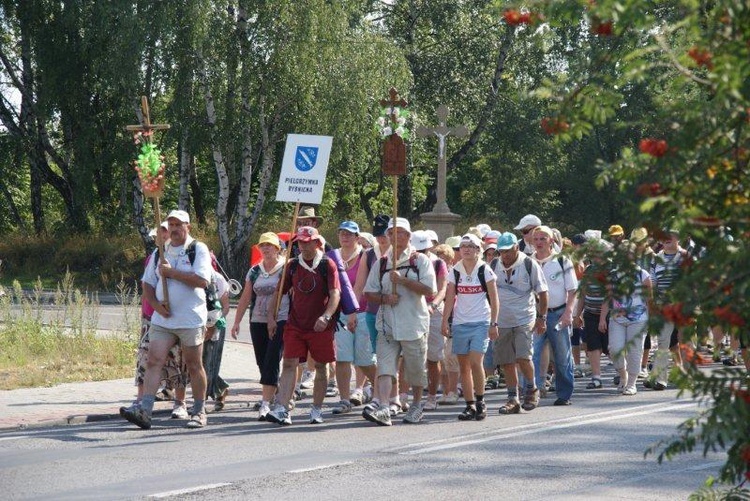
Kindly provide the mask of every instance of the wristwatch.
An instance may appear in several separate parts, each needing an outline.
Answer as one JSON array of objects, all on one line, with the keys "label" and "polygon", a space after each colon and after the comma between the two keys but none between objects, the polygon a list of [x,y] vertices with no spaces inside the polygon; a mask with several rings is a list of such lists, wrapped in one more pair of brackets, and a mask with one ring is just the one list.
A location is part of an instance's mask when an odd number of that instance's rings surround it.
[{"label": "wristwatch", "polygon": [[546,313],[545,315],[538,315],[535,317],[539,320],[543,320],[546,321],[547,317]]},{"label": "wristwatch", "polygon": [[491,322],[490,325],[490,327],[498,327],[498,322]]},{"label": "wristwatch", "polygon": [[330,322],[330,321],[332,317],[326,314],[322,315],[322,316],[326,322]]}]

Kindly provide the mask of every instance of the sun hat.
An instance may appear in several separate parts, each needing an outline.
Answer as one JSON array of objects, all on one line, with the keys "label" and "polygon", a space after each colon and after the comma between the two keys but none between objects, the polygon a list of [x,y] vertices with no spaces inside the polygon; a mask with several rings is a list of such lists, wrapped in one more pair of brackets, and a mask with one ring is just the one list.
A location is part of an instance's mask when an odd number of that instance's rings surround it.
[{"label": "sun hat", "polygon": [[503,232],[499,237],[497,243],[497,250],[501,251],[502,250],[507,250],[511,248],[519,242],[515,234],[508,232]]},{"label": "sun hat", "polygon": [[528,214],[521,218],[518,224],[513,228],[516,230],[521,230],[527,227],[532,226],[539,226],[542,224],[540,218],[532,214]]},{"label": "sun hat", "polygon": [[479,231],[481,234],[482,239],[487,233],[491,231],[491,227],[487,224],[481,223],[483,224],[478,224],[476,227]]},{"label": "sun hat", "polygon": [[297,216],[298,219],[311,219],[315,220],[319,222],[323,220],[323,217],[316,216],[315,212],[315,208],[311,206],[302,206]]},{"label": "sun hat", "polygon": [[547,234],[550,238],[554,240],[555,236],[553,231],[549,226],[543,225],[539,225],[534,231],[534,233],[541,232]]},{"label": "sun hat", "polygon": [[389,220],[387,229],[389,230],[395,227],[404,229],[410,233],[411,233],[411,227],[409,221],[405,218],[397,217],[395,221],[392,218]]},{"label": "sun hat", "polygon": [[357,223],[353,221],[344,221],[339,225],[338,229],[347,231],[356,235],[360,233],[359,227]]},{"label": "sun hat", "polygon": [[630,236],[630,240],[633,242],[638,243],[642,242],[648,238],[648,231],[643,227],[639,227],[632,230]]},{"label": "sun hat", "polygon": [[496,243],[498,238],[501,234],[501,232],[496,230],[490,230],[484,237],[484,241],[487,243]]},{"label": "sun hat", "polygon": [[429,239],[434,243],[438,243],[439,239],[436,232],[432,230],[424,230]]},{"label": "sun hat", "polygon": [[600,240],[602,232],[598,230],[589,229],[584,232],[584,236],[585,236],[587,240]]},{"label": "sun hat", "polygon": [[298,228],[295,236],[295,240],[299,242],[308,242],[314,240],[318,240],[319,242],[323,242],[323,239],[316,228],[307,226],[303,226]]},{"label": "sun hat", "polygon": [[418,251],[419,251],[431,248],[433,245],[431,240],[427,234],[427,232],[422,230],[417,230],[412,233],[410,241],[411,245]]},{"label": "sun hat", "polygon": [[267,232],[260,235],[258,243],[259,246],[263,244],[270,244],[274,246],[280,250],[281,246],[280,240],[277,234],[272,232]]},{"label": "sun hat", "polygon": [[359,232],[359,237],[364,239],[368,242],[371,247],[374,247],[375,243],[375,241],[374,237],[371,233],[365,232]]},{"label": "sun hat", "polygon": [[457,236],[450,236],[452,237],[448,237],[445,241],[445,244],[449,246],[453,249],[457,249],[460,245],[461,237]]},{"label": "sun hat", "polygon": [[619,236],[624,235],[624,230],[622,226],[617,224],[610,226],[608,232],[610,236]]},{"label": "sun hat", "polygon": [[180,210],[172,210],[168,215],[166,219],[175,218],[184,223],[190,223],[190,219],[189,215],[186,211]]},{"label": "sun hat", "polygon": [[472,233],[468,233],[463,235],[460,240],[459,247],[464,244],[468,243],[472,245],[477,248],[481,249],[482,247],[481,241],[478,236]]}]

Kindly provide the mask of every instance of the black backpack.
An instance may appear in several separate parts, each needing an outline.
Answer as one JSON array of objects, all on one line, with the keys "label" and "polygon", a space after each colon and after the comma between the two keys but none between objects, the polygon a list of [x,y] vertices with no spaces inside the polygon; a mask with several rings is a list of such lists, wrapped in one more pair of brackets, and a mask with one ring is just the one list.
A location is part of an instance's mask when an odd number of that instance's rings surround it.
[{"label": "black backpack", "polygon": [[[483,263],[480,267],[477,272],[479,281],[483,291],[485,292],[486,299],[489,301],[488,291],[485,276],[485,267],[486,263]],[[460,274],[458,270],[454,266],[453,270],[456,289],[456,294],[458,294],[458,290],[457,286],[460,278]]]}]

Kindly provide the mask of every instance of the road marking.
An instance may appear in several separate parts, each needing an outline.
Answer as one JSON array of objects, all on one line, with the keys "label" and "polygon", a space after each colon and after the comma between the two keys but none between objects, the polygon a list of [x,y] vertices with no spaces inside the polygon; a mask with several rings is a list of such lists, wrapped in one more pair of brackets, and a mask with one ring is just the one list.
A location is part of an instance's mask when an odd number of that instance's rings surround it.
[{"label": "road marking", "polygon": [[226,486],[233,485],[230,483],[217,483],[215,484],[209,484],[183,489],[170,491],[154,494],[147,496],[150,498],[164,498],[176,496],[193,493],[206,490],[214,489]]},{"label": "road marking", "polygon": [[290,470],[286,471],[289,473],[302,473],[320,470],[341,466],[353,464],[352,460],[347,462],[338,463],[332,464],[324,465],[313,467],[300,469]]},{"label": "road marking", "polygon": [[22,436],[14,436],[4,437],[0,437],[0,441],[14,440],[24,438],[28,438],[28,436],[24,435],[20,435]]},{"label": "road marking", "polygon": [[[618,420],[633,417],[663,412],[676,409],[682,409],[688,406],[698,404],[691,400],[683,399],[674,404],[664,406],[664,403],[646,405],[633,408],[631,412],[623,413],[622,409],[595,413],[585,416],[578,415],[573,417],[527,424],[495,431],[476,433],[430,442],[412,444],[389,450],[400,455],[415,455],[463,447],[508,438],[576,427],[595,423]],[[455,439],[461,439],[458,443]]]}]

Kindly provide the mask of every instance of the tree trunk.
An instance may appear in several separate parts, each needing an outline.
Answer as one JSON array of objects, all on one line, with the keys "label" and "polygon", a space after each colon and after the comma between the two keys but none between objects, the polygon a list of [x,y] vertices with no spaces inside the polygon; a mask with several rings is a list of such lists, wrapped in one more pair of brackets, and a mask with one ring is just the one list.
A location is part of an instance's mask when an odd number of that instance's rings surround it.
[{"label": "tree trunk", "polygon": [[180,134],[180,140],[178,145],[179,157],[179,190],[178,207],[189,212],[190,202],[190,191],[189,193],[191,175],[193,171],[192,164],[192,157],[189,146],[189,128],[183,127]]}]

